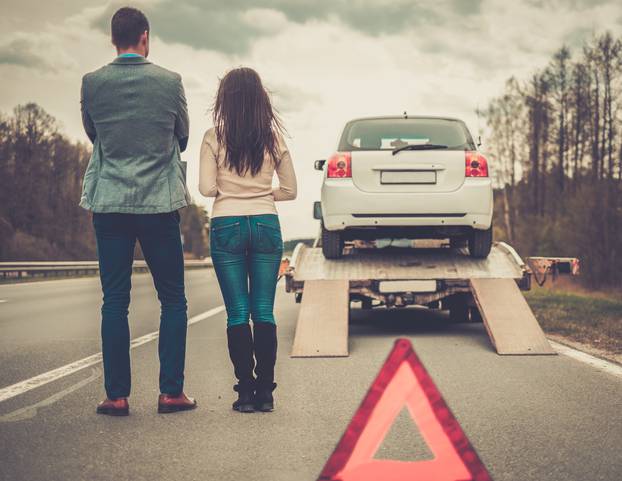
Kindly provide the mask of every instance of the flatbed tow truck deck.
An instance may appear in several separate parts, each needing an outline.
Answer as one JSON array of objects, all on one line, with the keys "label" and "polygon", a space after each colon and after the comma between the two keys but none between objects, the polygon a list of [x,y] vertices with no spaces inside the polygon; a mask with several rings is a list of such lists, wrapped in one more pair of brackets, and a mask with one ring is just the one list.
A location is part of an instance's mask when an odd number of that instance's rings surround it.
[{"label": "flatbed tow truck deck", "polygon": [[[294,293],[301,306],[292,353],[293,357],[347,356],[349,308],[352,301],[360,301],[363,308],[381,307],[396,308],[412,305],[421,305],[449,310],[451,319],[457,322],[482,321],[498,354],[555,354],[520,291],[530,289],[533,272],[510,245],[500,242],[494,245],[487,259],[473,259],[464,249],[440,248],[414,248],[353,249],[341,259],[325,260],[320,248],[297,245],[286,273],[286,291]],[[564,271],[575,270],[576,258],[538,258],[540,265],[564,267]]]}]

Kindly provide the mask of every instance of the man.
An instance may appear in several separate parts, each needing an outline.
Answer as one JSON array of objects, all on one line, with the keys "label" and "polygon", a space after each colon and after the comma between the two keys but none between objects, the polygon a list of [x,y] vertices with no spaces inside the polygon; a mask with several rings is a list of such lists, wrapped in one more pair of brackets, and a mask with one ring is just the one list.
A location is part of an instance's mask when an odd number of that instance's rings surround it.
[{"label": "man", "polygon": [[178,209],[188,205],[188,197],[180,154],[187,146],[189,126],[185,96],[180,75],[149,63],[149,24],[143,12],[133,8],[120,8],[111,19],[112,41],[119,55],[112,63],[84,76],[82,83],[81,102],[83,125],[93,144],[93,153],[85,174],[80,205],[93,213],[103,295],[102,320],[102,344],[106,398],[97,408],[97,413],[117,416],[129,414],[128,398],[131,384],[128,314],[134,247],[138,239],[152,275],[161,305],[159,350],[160,366],[158,412],[164,413],[195,409],[196,401],[183,393],[187,314],[187,307],[184,289],[184,269]]}]

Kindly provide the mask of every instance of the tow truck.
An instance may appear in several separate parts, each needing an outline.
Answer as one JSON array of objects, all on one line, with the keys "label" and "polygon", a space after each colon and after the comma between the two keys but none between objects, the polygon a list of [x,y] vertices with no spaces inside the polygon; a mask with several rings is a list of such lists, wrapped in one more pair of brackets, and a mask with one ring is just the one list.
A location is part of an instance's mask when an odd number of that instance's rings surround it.
[{"label": "tow truck", "polygon": [[294,294],[301,305],[291,357],[327,357],[348,355],[348,326],[351,303],[359,303],[362,309],[390,308],[395,309],[417,305],[435,309],[448,310],[450,319],[455,322],[483,322],[497,354],[555,354],[521,292],[530,289],[534,279],[540,285],[549,276],[564,274],[576,275],[579,271],[579,259],[564,257],[532,257],[524,261],[508,243],[495,242],[487,259],[477,259],[469,256],[466,249],[453,247],[449,242],[416,240],[411,248],[379,248],[351,245],[346,247],[345,255],[339,259],[326,259],[322,253],[320,236],[312,247],[301,243],[297,245],[288,264],[284,270],[286,291]]}]

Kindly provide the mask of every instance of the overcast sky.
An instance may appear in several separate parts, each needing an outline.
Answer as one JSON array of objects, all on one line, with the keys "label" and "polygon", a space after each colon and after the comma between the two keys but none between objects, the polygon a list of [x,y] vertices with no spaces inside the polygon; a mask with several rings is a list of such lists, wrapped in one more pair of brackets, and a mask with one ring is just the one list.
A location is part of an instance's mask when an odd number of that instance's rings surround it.
[{"label": "overcast sky", "polygon": [[[198,192],[198,154],[203,132],[211,126],[210,110],[219,77],[230,68],[249,65],[258,71],[270,89],[290,135],[288,141],[298,175],[300,195],[296,201],[278,204],[285,238],[316,235],[317,223],[312,218],[312,201],[318,200],[322,174],[313,170],[313,160],[326,157],[334,151],[341,128],[348,119],[360,116],[409,113],[459,116],[466,121],[475,136],[480,126],[474,111],[502,90],[505,79],[513,75],[522,79],[547,63],[552,53],[564,43],[574,50],[594,34],[608,29],[618,36],[622,33],[622,2],[618,0],[425,0],[256,0],[149,0],[133,4],[144,10],[151,23],[151,47],[150,60],[183,75],[191,120],[191,136],[188,150],[182,155],[189,165],[188,183],[195,202],[210,205]],[[119,4],[90,0],[58,0],[47,2],[28,0],[0,0],[0,110],[7,114],[15,105],[35,100],[60,121],[64,132],[72,138],[86,141],[79,116],[79,86],[83,74],[113,60],[115,53],[109,41],[109,19]]]}]

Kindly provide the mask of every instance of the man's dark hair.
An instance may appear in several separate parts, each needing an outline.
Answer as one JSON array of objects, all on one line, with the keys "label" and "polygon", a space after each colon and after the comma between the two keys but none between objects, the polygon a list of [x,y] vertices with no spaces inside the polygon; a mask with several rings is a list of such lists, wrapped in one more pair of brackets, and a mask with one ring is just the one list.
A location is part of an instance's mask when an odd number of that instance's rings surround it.
[{"label": "man's dark hair", "polygon": [[146,17],[140,10],[130,7],[123,7],[116,11],[111,20],[111,24],[112,42],[117,48],[124,49],[137,45],[139,43],[140,37],[145,31],[149,31],[149,23]]}]

